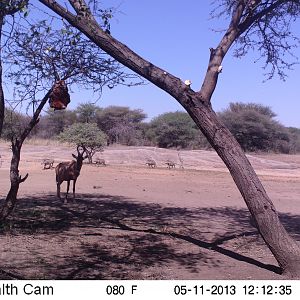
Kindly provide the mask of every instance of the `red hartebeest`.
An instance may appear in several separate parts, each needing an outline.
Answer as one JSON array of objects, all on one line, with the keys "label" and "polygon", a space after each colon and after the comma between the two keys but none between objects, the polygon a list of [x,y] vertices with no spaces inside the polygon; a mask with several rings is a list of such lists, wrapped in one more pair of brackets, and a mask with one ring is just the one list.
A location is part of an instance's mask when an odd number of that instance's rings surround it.
[{"label": "red hartebeest", "polygon": [[84,147],[82,152],[80,152],[79,147],[77,147],[77,151],[78,155],[72,154],[72,155],[76,160],[77,161],[63,162],[62,162],[57,165],[55,169],[56,174],[57,194],[58,198],[61,199],[60,194],[60,186],[63,181],[67,181],[67,191],[65,200],[67,203],[67,199],[70,185],[70,181],[73,180],[73,199],[75,199],[75,189],[76,181],[79,175],[80,175],[80,171],[82,166],[83,160],[87,158],[89,156],[85,155],[84,157],[85,149]]}]

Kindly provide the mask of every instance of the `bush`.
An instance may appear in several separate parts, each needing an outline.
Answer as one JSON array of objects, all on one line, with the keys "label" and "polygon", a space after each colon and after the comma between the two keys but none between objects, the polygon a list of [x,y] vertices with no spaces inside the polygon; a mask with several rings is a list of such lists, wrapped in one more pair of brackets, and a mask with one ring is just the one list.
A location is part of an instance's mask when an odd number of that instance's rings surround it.
[{"label": "bush", "polygon": [[70,110],[62,110],[54,111],[50,109],[45,113],[47,113],[46,115],[41,117],[40,121],[36,127],[36,136],[40,138],[48,139],[50,138],[54,138],[64,131],[64,129],[70,126],[76,122],[77,121],[76,114],[74,111]]},{"label": "bush", "polygon": [[92,158],[94,154],[98,151],[102,151],[107,142],[107,138],[105,134],[99,129],[95,123],[76,123],[65,129],[59,136],[59,139],[64,142],[67,142],[79,146],[86,148],[88,156],[89,163],[92,163]]},{"label": "bush", "polygon": [[192,145],[194,145],[197,138],[201,133],[197,128],[194,122],[188,114],[184,112],[171,112],[163,114],[155,118],[150,122],[149,127],[147,134],[148,138],[156,143],[159,147],[168,148],[174,147],[175,148],[191,148]]},{"label": "bush", "polygon": [[9,109],[5,109],[4,116],[4,120],[2,132],[1,137],[5,140],[10,140],[13,138],[19,137],[26,124],[28,123],[30,119],[26,116],[22,114]]},{"label": "bush", "polygon": [[136,109],[132,110],[128,107],[116,106],[110,106],[98,111],[96,116],[97,120],[98,127],[105,132],[108,137],[110,144],[114,143],[118,143],[128,145],[135,145],[140,143],[139,140],[142,139],[143,134],[142,130],[142,121],[146,118],[146,114],[140,109]]},{"label": "bush", "polygon": [[300,129],[298,128],[292,127],[288,127],[287,129],[289,133],[290,137],[290,152],[292,153],[296,153],[300,152]]},{"label": "bush", "polygon": [[291,152],[290,133],[286,128],[274,119],[276,115],[270,108],[257,104],[251,103],[247,104],[239,103],[231,103],[228,109],[219,114],[222,120],[232,133],[245,151],[271,151],[289,153]]}]

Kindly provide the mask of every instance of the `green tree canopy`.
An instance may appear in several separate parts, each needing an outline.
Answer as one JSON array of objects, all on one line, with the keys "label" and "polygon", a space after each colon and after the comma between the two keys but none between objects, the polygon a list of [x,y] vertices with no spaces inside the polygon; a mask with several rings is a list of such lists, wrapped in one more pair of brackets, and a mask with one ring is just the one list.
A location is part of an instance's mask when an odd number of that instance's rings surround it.
[{"label": "green tree canopy", "polygon": [[68,127],[77,122],[77,117],[75,111],[71,110],[66,110],[54,111],[50,108],[46,111],[46,115],[45,115],[41,117],[37,127],[37,136],[43,138],[51,138],[55,137],[61,133],[62,132]]},{"label": "green tree canopy", "polygon": [[290,152],[289,141],[290,143],[290,136],[288,130],[273,118],[277,115],[270,108],[259,104],[251,103],[243,104],[245,103],[231,103],[228,109],[219,114],[225,124],[233,134],[245,151],[255,151],[259,150],[264,151],[269,151]]},{"label": "green tree canopy", "polygon": [[150,123],[150,128],[149,135],[152,135],[152,138],[155,138],[158,146],[165,148],[175,147],[184,148],[188,147],[190,143],[191,143],[195,140],[196,136],[200,134],[199,130],[197,130],[195,123],[187,113],[178,111],[176,112],[171,112],[165,113],[153,119]]},{"label": "green tree canopy", "polygon": [[79,104],[76,110],[77,118],[79,122],[86,123],[96,123],[97,121],[97,114],[102,110],[98,106],[92,103],[81,103],[83,104]]},{"label": "green tree canopy", "polygon": [[146,118],[146,114],[140,109],[133,109],[133,110],[128,107],[116,106],[110,106],[101,110],[97,114],[97,123],[100,128],[108,135],[110,143],[123,143],[129,145],[133,144],[133,141],[140,135],[141,129],[141,122]]},{"label": "green tree canopy", "polygon": [[25,125],[28,121],[29,117],[25,115],[10,109],[5,108],[4,114],[4,118],[2,134],[2,138],[7,140],[11,140],[13,138],[19,137]]},{"label": "green tree canopy", "polygon": [[75,123],[64,130],[59,136],[60,140],[66,142],[73,144],[77,146],[80,146],[86,149],[90,163],[92,163],[92,158],[94,154],[98,151],[102,151],[104,146],[106,145],[107,138],[105,134],[100,130],[95,123]]}]

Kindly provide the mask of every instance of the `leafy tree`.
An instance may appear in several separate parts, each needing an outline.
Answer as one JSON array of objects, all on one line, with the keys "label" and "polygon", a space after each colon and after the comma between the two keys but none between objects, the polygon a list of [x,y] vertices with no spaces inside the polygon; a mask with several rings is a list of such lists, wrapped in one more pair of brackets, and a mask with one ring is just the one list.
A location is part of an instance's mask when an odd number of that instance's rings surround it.
[{"label": "leafy tree", "polygon": [[300,129],[298,128],[292,127],[288,127],[287,129],[290,135],[290,148],[292,153],[299,153],[300,151]]},{"label": "leafy tree", "polygon": [[82,103],[77,107],[76,112],[78,121],[84,123],[96,123],[97,121],[97,114],[100,110],[100,108],[94,104],[92,103]]},{"label": "leafy tree", "polygon": [[212,108],[211,99],[217,84],[223,59],[233,44],[237,45],[235,55],[241,57],[246,54],[249,49],[257,48],[262,59],[265,59],[265,66],[271,78],[276,72],[282,77],[286,68],[290,68],[292,64],[288,62],[287,58],[291,58],[293,46],[298,42],[298,38],[293,36],[290,29],[290,22],[298,18],[300,14],[300,2],[296,0],[225,0],[215,1],[217,5],[214,15],[218,17],[229,17],[230,21],[218,45],[210,50],[208,66],[200,91],[195,91],[178,78],[144,59],[129,48],[110,35],[96,19],[84,0],[69,0],[69,9],[52,0],[39,0],[40,3],[44,4],[86,35],[93,42],[121,63],[168,93],[180,103],[188,112],[228,168],[254,220],[261,235],[276,259],[284,274],[294,277],[300,277],[300,246],[284,229],[279,219],[277,211],[241,147],[234,137],[219,119]]},{"label": "leafy tree", "polygon": [[132,145],[134,140],[138,138],[141,133],[141,129],[140,125],[142,121],[146,118],[146,114],[140,109],[135,109],[131,110],[129,107],[115,106],[110,106],[101,110],[97,114],[97,121],[98,127],[102,129],[107,135],[109,139],[109,143],[120,143],[128,145]]},{"label": "leafy tree", "polygon": [[255,151],[259,150],[264,151],[277,151],[289,153],[289,144],[290,138],[288,130],[282,125],[280,123],[273,119],[276,115],[270,108],[259,104],[250,103],[246,104],[240,103],[230,103],[229,108],[219,115],[228,128],[233,134],[245,151]]},{"label": "leafy tree", "polygon": [[63,133],[64,129],[78,121],[77,120],[77,116],[75,111],[71,110],[66,110],[54,111],[50,108],[46,111],[46,115],[41,116],[39,123],[37,126],[37,131],[36,135],[39,137],[44,138],[52,138],[58,136],[62,131]]},{"label": "leafy tree", "polygon": [[196,126],[194,122],[186,112],[171,112],[163,114],[153,119],[150,124],[151,131],[153,131],[158,147],[168,148],[172,147],[179,148],[187,148],[200,132],[196,128]]},{"label": "leafy tree", "polygon": [[231,103],[230,102],[228,111],[232,112],[237,114],[249,111],[254,111],[271,119],[275,117],[276,117],[276,115],[272,110],[270,107],[262,105],[258,103],[245,103],[237,102],[235,103]]},{"label": "leafy tree", "polygon": [[28,122],[29,117],[15,111],[11,109],[5,109],[3,127],[2,134],[2,138],[10,141],[14,138],[20,136],[22,132],[24,127]]},{"label": "leafy tree", "polygon": [[[130,86],[141,83],[138,76],[125,71],[117,61],[110,57],[79,32],[63,22],[61,28],[51,26],[52,19],[48,17],[48,21],[43,20],[33,24],[28,20],[24,22],[20,22],[19,26],[14,26],[12,32],[4,50],[3,56],[8,67],[5,76],[10,82],[15,84],[15,93],[19,103],[25,101],[29,102],[28,107],[32,107],[33,113],[31,120],[24,127],[20,135],[12,139],[12,155],[10,175],[11,186],[0,211],[0,221],[5,220],[13,210],[17,201],[17,196],[20,184],[26,180],[28,174],[22,178],[19,174],[19,165],[22,145],[39,121],[40,113],[49,99],[54,82],[61,80],[66,81],[70,87],[75,84],[99,92],[105,86],[112,88],[116,85],[121,84]],[[109,27],[107,16],[103,11],[103,26]],[[1,117],[1,106],[0,102],[0,119]],[[14,2],[8,1],[9,4]]]},{"label": "leafy tree", "polygon": [[102,151],[107,139],[106,135],[100,130],[95,123],[76,123],[65,129],[62,133],[61,133],[59,137],[61,141],[67,142],[84,148],[88,155],[89,163],[92,163],[92,159],[94,155],[97,151]]}]

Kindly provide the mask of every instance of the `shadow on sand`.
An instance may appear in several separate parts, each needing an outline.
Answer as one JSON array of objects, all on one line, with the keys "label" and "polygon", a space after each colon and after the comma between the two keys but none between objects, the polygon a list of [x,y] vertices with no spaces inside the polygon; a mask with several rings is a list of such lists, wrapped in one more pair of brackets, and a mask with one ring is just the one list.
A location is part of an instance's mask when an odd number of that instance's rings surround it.
[{"label": "shadow on sand", "polygon": [[[64,204],[52,195],[45,195],[20,199],[14,215],[1,230],[2,240],[8,237],[12,244],[2,257],[6,264],[1,266],[0,278],[34,279],[176,279],[176,270],[172,276],[172,265],[189,273],[197,273],[203,267],[212,268],[221,267],[223,258],[246,263],[280,275],[280,270],[276,265],[264,263],[249,256],[258,248],[267,253],[269,251],[263,243],[256,230],[250,223],[248,210],[228,207],[190,209],[175,207],[166,207],[150,203],[140,203],[121,197],[97,194],[79,194],[74,202]],[[300,236],[300,215],[281,214],[281,220],[287,229],[297,240]]]}]

